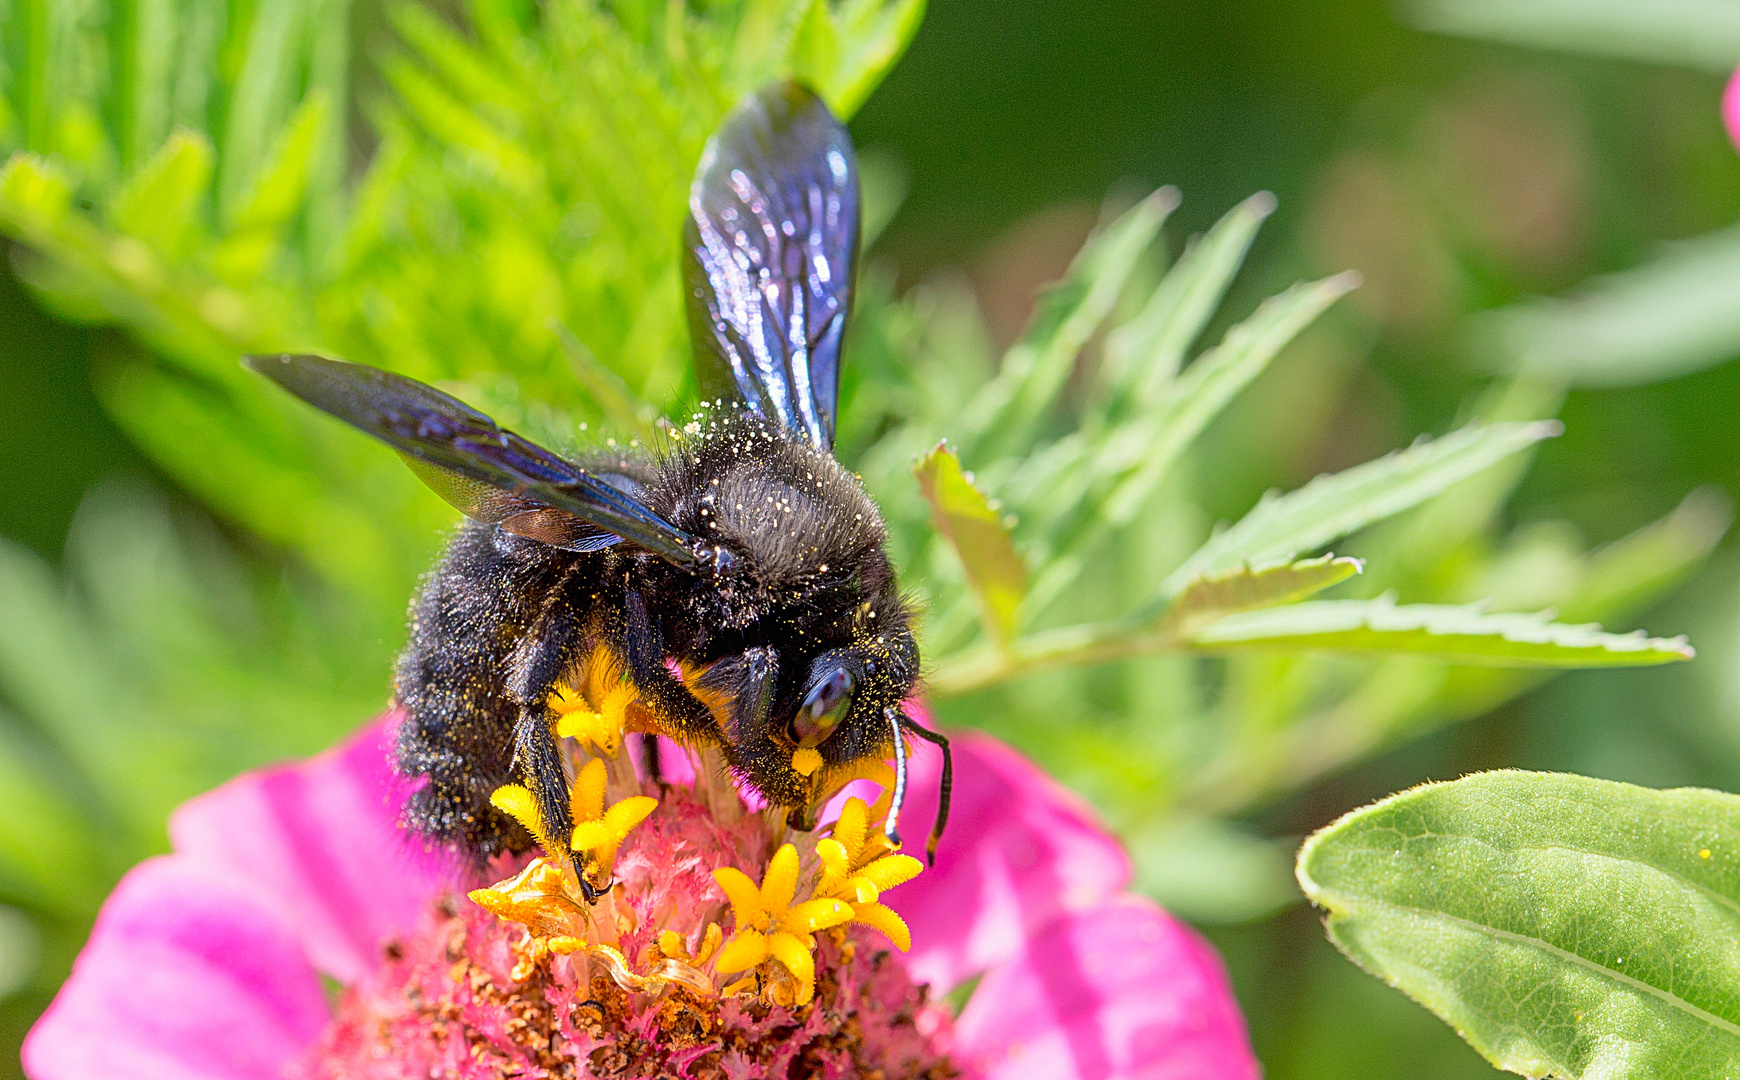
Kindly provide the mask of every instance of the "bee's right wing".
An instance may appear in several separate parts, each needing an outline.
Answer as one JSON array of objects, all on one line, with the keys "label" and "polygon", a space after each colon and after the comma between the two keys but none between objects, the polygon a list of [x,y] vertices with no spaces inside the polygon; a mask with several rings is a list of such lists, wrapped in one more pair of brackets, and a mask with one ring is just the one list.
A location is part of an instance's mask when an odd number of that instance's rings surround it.
[{"label": "bee's right wing", "polygon": [[704,395],[739,398],[748,410],[762,414],[819,449],[831,450],[835,436],[842,343],[851,306],[860,223],[860,192],[851,137],[818,96],[799,84],[783,81],[751,97],[723,122],[704,150],[691,187],[684,245],[687,300],[699,385]]},{"label": "bee's right wing", "polygon": [[491,418],[429,385],[376,368],[309,355],[246,356],[243,363],[310,404],[393,446],[435,491],[471,517],[571,550],[598,550],[623,540],[645,549],[684,569],[696,570],[712,551],[696,538],[670,524],[641,501],[591,473],[497,425]]}]

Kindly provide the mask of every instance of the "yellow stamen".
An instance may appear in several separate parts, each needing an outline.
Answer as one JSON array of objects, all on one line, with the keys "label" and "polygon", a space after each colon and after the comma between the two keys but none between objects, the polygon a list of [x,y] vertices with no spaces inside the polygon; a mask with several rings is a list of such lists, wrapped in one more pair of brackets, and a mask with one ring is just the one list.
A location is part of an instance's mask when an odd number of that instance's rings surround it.
[{"label": "yellow stamen", "polygon": [[831,897],[850,905],[853,920],[883,932],[902,952],[911,948],[910,931],[897,914],[879,902],[880,893],[914,878],[923,868],[922,862],[909,856],[892,853],[880,828],[875,828],[870,809],[861,798],[849,798],[834,826],[833,835],[817,843],[817,854],[823,868],[815,890],[818,897]]},{"label": "yellow stamen", "polygon": [[[800,866],[796,848],[788,843],[781,846],[770,861],[759,886],[739,870],[730,867],[714,870],[714,877],[731,904],[737,928],[718,954],[714,967],[721,975],[747,971],[770,961],[777,963],[791,981],[789,1004],[805,1005],[814,997],[814,932],[846,924],[853,916],[852,908],[837,898],[817,898],[794,903]],[[778,1000],[786,995],[782,992],[773,996]]]},{"label": "yellow stamen", "polygon": [[694,966],[704,964],[719,948],[723,940],[723,933],[718,924],[710,922],[705,931],[701,942],[693,953],[689,952],[684,937],[672,930],[661,931],[658,940],[659,953],[665,957]]},{"label": "yellow stamen", "polygon": [[627,709],[639,699],[634,687],[624,678],[621,667],[607,648],[597,648],[587,663],[580,688],[560,684],[547,698],[547,705],[556,715],[556,732],[559,737],[573,738],[602,757],[615,757],[620,751],[627,722]]},{"label": "yellow stamen", "polygon": [[536,840],[548,856],[554,859],[561,859],[567,856],[566,848],[555,843],[545,824],[534,796],[527,788],[518,784],[508,784],[497,788],[491,795],[491,805],[518,820]]},{"label": "yellow stamen", "polygon": [[495,885],[470,891],[469,897],[476,903],[499,918],[523,924],[538,934],[562,937],[584,932],[586,917],[582,905],[571,897],[563,869],[550,859],[540,857],[534,859],[516,875]]},{"label": "yellow stamen", "polygon": [[586,854],[588,879],[594,886],[603,887],[609,884],[618,848],[629,832],[643,821],[658,805],[657,799],[645,796],[632,796],[605,807],[606,767],[602,759],[592,758],[580,771],[571,791],[571,807],[575,823],[571,841],[572,851]]}]

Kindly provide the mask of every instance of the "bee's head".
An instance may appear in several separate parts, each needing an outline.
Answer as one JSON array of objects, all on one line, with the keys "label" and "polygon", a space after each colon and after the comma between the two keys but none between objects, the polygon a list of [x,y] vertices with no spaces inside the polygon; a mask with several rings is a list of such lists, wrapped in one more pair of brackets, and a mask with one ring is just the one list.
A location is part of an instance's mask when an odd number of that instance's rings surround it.
[{"label": "bee's head", "polygon": [[691,683],[699,696],[712,703],[729,738],[732,766],[773,804],[790,808],[798,821],[809,818],[825,795],[847,780],[868,773],[894,753],[902,703],[915,691],[920,670],[908,607],[893,595],[860,602],[831,622],[812,616],[767,637],[714,663]]}]

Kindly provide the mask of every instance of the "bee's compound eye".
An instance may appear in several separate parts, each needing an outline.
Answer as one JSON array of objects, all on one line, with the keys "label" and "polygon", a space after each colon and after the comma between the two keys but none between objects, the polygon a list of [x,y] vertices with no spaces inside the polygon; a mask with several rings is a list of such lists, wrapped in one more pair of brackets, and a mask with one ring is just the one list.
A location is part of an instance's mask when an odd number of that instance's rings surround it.
[{"label": "bee's compound eye", "polygon": [[855,681],[851,673],[843,668],[835,667],[823,675],[812,687],[791,723],[791,736],[801,747],[813,747],[826,740],[849,710]]}]

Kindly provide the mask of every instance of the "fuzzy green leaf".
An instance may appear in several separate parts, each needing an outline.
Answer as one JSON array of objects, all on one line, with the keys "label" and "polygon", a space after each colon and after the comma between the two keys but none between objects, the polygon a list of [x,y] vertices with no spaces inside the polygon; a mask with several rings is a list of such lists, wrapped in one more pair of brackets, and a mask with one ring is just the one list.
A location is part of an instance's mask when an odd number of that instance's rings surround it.
[{"label": "fuzzy green leaf", "polygon": [[1287,495],[1267,496],[1236,524],[1210,539],[1165,580],[1160,591],[1163,597],[1173,596],[1192,580],[1232,569],[1242,563],[1261,564],[1284,559],[1322,546],[1370,524],[1409,509],[1454,484],[1561,430],[1556,422],[1470,426],[1433,441],[1423,441],[1410,448],[1336,474],[1320,477]]},{"label": "fuzzy green leaf", "polygon": [[1213,652],[1255,648],[1415,654],[1448,662],[1489,665],[1579,667],[1652,665],[1691,659],[1695,654],[1684,638],[1656,639],[1639,632],[1623,635],[1604,633],[1597,626],[1554,623],[1547,614],[1489,613],[1477,605],[1397,605],[1388,597],[1371,600],[1318,601],[1230,616],[1187,636],[1190,647]]},{"label": "fuzzy green leaf", "polygon": [[1502,771],[1416,788],[1352,813],[1313,836],[1298,854],[1297,876],[1309,899],[1328,910],[1328,934],[1354,961],[1433,1010],[1495,1065],[1524,1075],[1613,1080],[1699,1080],[1740,1074],[1740,796],[1699,789],[1661,791],[1568,775]]},{"label": "fuzzy green leaf", "polygon": [[916,464],[913,471],[932,510],[936,526],[956,550],[981,609],[984,624],[997,640],[1007,640],[1014,630],[1016,614],[1025,589],[1026,569],[1001,515],[961,469],[956,453],[941,443]]}]

